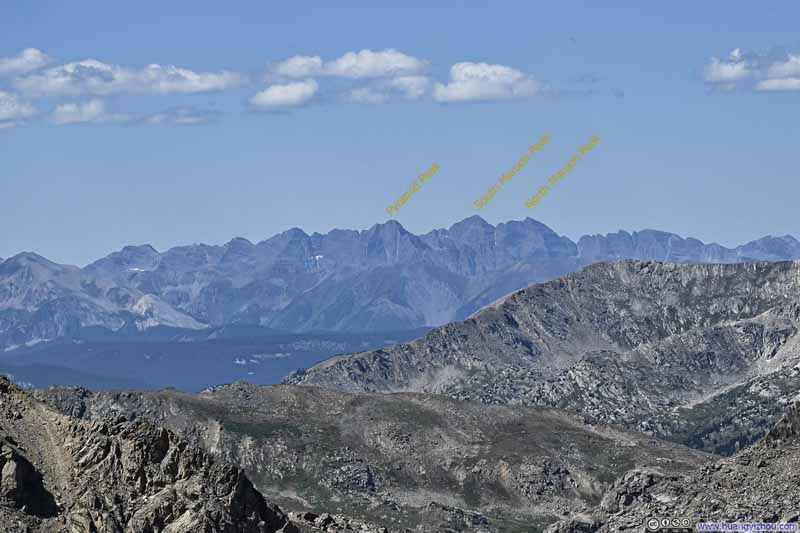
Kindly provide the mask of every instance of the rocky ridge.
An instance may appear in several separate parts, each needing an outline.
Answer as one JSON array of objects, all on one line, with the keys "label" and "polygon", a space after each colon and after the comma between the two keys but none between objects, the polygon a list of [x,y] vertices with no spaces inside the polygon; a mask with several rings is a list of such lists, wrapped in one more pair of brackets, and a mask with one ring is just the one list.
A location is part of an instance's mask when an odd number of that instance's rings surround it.
[{"label": "rocky ridge", "polygon": [[214,388],[196,395],[167,390],[152,393],[120,392],[92,393],[84,389],[53,388],[36,391],[37,396],[65,413],[87,419],[105,419],[122,415],[130,418],[155,420],[220,458],[243,467],[255,484],[285,510],[320,515],[297,521],[298,525],[315,526],[322,511],[332,514],[326,528],[384,527],[391,531],[440,532],[444,531],[521,532],[543,527],[566,514],[592,508],[617,476],[632,468],[663,466],[675,471],[687,471],[712,456],[625,431],[590,425],[554,409],[496,406],[417,394],[355,395],[310,387],[263,387],[238,383]]},{"label": "rocky ridge", "polygon": [[284,514],[257,491],[241,469],[212,457],[172,432],[143,419],[131,422],[120,416],[108,420],[82,421],[61,414],[33,399],[4,378],[0,378],[0,521],[4,531],[26,533],[65,531],[71,533],[114,533],[156,531],[175,533],[190,531],[229,533],[264,533],[297,531]]},{"label": "rocky ridge", "polygon": [[287,377],[286,383],[323,386],[356,392],[420,391],[495,404],[545,405],[573,410],[595,423],[611,423],[726,454],[759,438],[779,418],[782,408],[800,394],[800,262],[717,265],[681,265],[642,261],[597,264],[554,281],[529,287],[501,299],[466,320],[436,328],[418,340],[384,349],[333,358]]}]

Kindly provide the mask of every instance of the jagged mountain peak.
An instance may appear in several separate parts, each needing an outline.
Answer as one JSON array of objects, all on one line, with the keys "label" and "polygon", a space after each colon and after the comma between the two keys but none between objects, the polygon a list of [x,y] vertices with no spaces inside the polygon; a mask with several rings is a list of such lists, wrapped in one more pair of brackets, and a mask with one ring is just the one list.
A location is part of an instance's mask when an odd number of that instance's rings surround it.
[{"label": "jagged mountain peak", "polygon": [[144,254],[142,253],[156,254],[160,254],[152,245],[148,244],[143,244],[141,245],[127,245],[123,247],[121,251],[124,253],[137,253]]},{"label": "jagged mountain peak", "polygon": [[312,238],[303,230],[297,227],[293,227],[289,229],[274,235],[267,239],[259,242],[257,246],[260,248],[265,249],[275,245],[283,246],[288,243],[297,242],[305,242]]},{"label": "jagged mountain peak", "polygon": [[78,267],[56,263],[49,260],[33,252],[22,252],[11,257],[0,263],[0,283],[2,283],[3,277],[16,275],[22,272],[28,272],[32,280],[36,280],[40,282],[66,274],[75,273],[79,271]]},{"label": "jagged mountain peak", "polygon": [[10,257],[3,262],[8,265],[22,266],[37,265],[50,270],[60,270],[69,266],[56,263],[34,252],[29,252],[22,252]]},{"label": "jagged mountain peak", "polygon": [[223,246],[231,248],[237,247],[235,248],[246,248],[254,246],[252,242],[246,238],[242,237],[234,237]]},{"label": "jagged mountain peak", "polygon": [[480,229],[494,228],[494,226],[489,223],[479,215],[473,215],[451,225],[449,229],[450,232],[467,229],[468,228],[482,228]]},{"label": "jagged mountain peak", "polygon": [[311,238],[305,231],[298,227],[293,227],[275,235],[259,244],[278,241],[284,241],[305,240]]},{"label": "jagged mountain peak", "polygon": [[143,245],[129,245],[94,262],[83,269],[84,273],[103,278],[115,279],[124,278],[132,274],[151,271],[157,268],[163,256],[155,248],[148,244]]},{"label": "jagged mountain peak", "polygon": [[488,238],[493,238],[496,228],[479,216],[475,215],[470,217],[452,225],[447,232],[449,236],[457,241],[467,242],[471,240],[479,242]]},{"label": "jagged mountain peak", "polygon": [[384,223],[376,224],[362,233],[360,237],[364,242],[364,252],[367,258],[378,261],[379,264],[397,264],[420,258],[420,254],[429,248],[419,237],[409,232],[397,221],[391,220]]},{"label": "jagged mountain peak", "polygon": [[285,231],[284,234],[293,238],[307,238],[308,234],[300,228],[295,226]]},{"label": "jagged mountain peak", "polygon": [[393,219],[387,221],[382,223],[377,223],[361,233],[370,234],[378,233],[383,234],[410,234],[400,222]]}]

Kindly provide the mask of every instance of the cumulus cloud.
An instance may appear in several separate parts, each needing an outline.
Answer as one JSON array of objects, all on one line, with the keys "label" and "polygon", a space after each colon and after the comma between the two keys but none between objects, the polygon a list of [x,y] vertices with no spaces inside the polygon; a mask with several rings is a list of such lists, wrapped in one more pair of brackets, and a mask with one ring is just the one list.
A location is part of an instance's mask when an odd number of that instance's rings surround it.
[{"label": "cumulus cloud", "polygon": [[51,63],[52,59],[38,49],[32,48],[27,48],[19,52],[16,56],[6,57],[0,57],[0,77],[5,77],[23,74],[39,69]]},{"label": "cumulus cloud", "polygon": [[342,93],[345,101],[374,104],[386,102],[395,96],[413,100],[432,94],[435,100],[442,102],[507,99],[535,95],[543,89],[543,85],[527,74],[503,65],[464,62],[453,65],[450,70],[450,79],[448,83],[433,83],[426,73],[429,67],[429,62],[390,48],[379,51],[368,50],[350,51],[333,60],[325,61],[319,56],[298,55],[272,65],[268,78],[311,78],[333,77],[357,80],[370,80],[367,85],[349,89]]},{"label": "cumulus cloud", "polygon": [[254,108],[262,110],[266,110],[301,106],[306,104],[314,97],[318,90],[318,83],[312,79],[308,79],[300,82],[294,82],[286,84],[275,84],[256,94],[249,101]]},{"label": "cumulus cloud", "polygon": [[753,55],[738,48],[732,51],[726,59],[721,59],[713,56],[704,69],[704,77],[705,81],[715,83],[728,83],[740,81],[752,77],[757,71],[757,63]]},{"label": "cumulus cloud", "polygon": [[800,55],[787,54],[784,59],[776,61],[770,65],[767,70],[767,74],[768,78],[785,78],[800,77]]},{"label": "cumulus cloud", "polygon": [[[38,49],[28,48],[13,56],[0,58],[0,77],[10,92],[0,91],[0,127],[9,127],[35,114],[36,110],[31,103],[40,98],[63,98],[49,116],[52,123],[61,124],[119,121],[141,124],[197,124],[212,121],[219,114],[190,107],[173,107],[164,111],[133,118],[129,115],[113,114],[106,110],[105,97],[122,94],[139,95],[189,94],[228,90],[250,81],[249,77],[234,71],[201,72],[173,65],[150,64],[141,68],[112,64],[93,59],[58,63]],[[504,65],[465,62],[452,65],[447,83],[435,83],[427,74],[430,62],[390,48],[381,50],[350,51],[327,61],[317,55],[297,55],[272,65],[267,74],[267,86],[248,99],[251,108],[257,110],[277,110],[303,106],[315,100],[320,90],[317,80],[328,80],[346,101],[377,104],[394,99],[417,100],[430,97],[441,102],[506,99],[534,95],[543,89],[542,85],[529,75]],[[794,58],[789,57],[784,64],[774,64],[775,73],[795,72]],[[783,87],[765,86],[764,90],[789,90],[791,77],[784,77]]]},{"label": "cumulus cloud", "polygon": [[52,113],[51,118],[53,122],[60,125],[80,123],[92,123],[127,120],[127,116],[107,113],[104,102],[99,99],[93,99],[86,102],[80,103],[69,103],[58,105]]},{"label": "cumulus cloud", "polygon": [[716,88],[723,90],[732,90],[743,84],[758,91],[781,91],[800,90],[800,55],[796,55],[779,50],[774,50],[766,55],[736,48],[725,58],[712,57],[703,69],[703,79]]},{"label": "cumulus cloud", "polygon": [[800,90],[800,78],[786,78],[762,80],[756,84],[756,90],[761,91],[791,91]]},{"label": "cumulus cloud", "polygon": [[290,78],[307,78],[320,75],[323,69],[323,62],[320,56],[294,56],[273,66],[273,72],[278,75]]},{"label": "cumulus cloud", "polygon": [[277,75],[292,78],[304,78],[322,76],[327,76],[356,79],[393,77],[422,74],[428,67],[428,61],[416,58],[393,49],[387,49],[380,51],[365,49],[357,52],[351,51],[331,61],[325,62],[318,56],[294,56],[273,66],[272,72]]},{"label": "cumulus cloud", "polygon": [[21,100],[18,96],[4,91],[0,91],[0,127],[6,128],[15,126],[19,122],[36,114],[37,110],[30,104]]},{"label": "cumulus cloud", "polygon": [[437,83],[434,88],[434,99],[441,102],[451,102],[506,99],[536,95],[542,88],[541,84],[531,77],[522,72],[507,66],[494,64],[465,62],[461,62],[452,66],[450,70],[450,82],[446,84]]},{"label": "cumulus cloud", "polygon": [[425,71],[427,67],[427,62],[405,54],[393,49],[388,49],[376,52],[366,49],[358,52],[348,52],[337,59],[325,65],[325,72],[329,75],[351,78],[367,78],[386,77],[417,74]]},{"label": "cumulus cloud", "polygon": [[107,64],[93,59],[88,59],[57,66],[14,79],[11,84],[21,92],[38,96],[65,95],[77,96],[82,95],[102,96],[119,93],[148,93],[153,94],[192,93],[218,91],[235,87],[243,83],[243,77],[237,73],[227,71],[215,72],[197,72],[176,66],[152,64],[138,70],[120,66]]},{"label": "cumulus cloud", "polygon": [[431,84],[429,79],[425,76],[400,76],[387,81],[388,86],[402,93],[405,98],[410,99],[417,99],[423,96],[429,91]]}]

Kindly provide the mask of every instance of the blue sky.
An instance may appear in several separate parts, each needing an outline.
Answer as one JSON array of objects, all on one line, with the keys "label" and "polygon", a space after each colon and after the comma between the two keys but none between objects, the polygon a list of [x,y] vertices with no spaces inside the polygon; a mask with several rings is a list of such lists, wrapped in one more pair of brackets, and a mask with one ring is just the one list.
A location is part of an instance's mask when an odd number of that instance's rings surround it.
[{"label": "blue sky", "polygon": [[[800,4],[789,2],[674,2],[658,4],[635,2],[382,2],[10,2],[0,4],[0,232],[0,258],[28,249],[63,263],[83,264],[128,244],[150,243],[158,249],[195,242],[222,243],[237,235],[256,242],[293,226],[324,233],[335,227],[361,229],[389,219],[384,209],[408,189],[413,179],[435,162],[441,167],[394,215],[409,231],[424,232],[478,213],[492,223],[532,216],[573,239],[585,233],[658,228],[731,246],[767,234],[800,234],[794,208],[800,195],[797,149],[800,138]],[[523,203],[594,134],[602,140],[531,210]],[[472,204],[545,133],[552,139],[480,210]]]}]

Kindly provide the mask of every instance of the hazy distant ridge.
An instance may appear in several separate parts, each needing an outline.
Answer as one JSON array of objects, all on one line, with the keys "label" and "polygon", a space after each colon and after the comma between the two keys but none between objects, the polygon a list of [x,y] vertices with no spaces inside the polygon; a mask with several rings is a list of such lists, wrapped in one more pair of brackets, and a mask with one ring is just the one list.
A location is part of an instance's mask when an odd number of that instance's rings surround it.
[{"label": "hazy distant ridge", "polygon": [[475,215],[449,227],[420,235],[410,233],[394,220],[360,231],[336,229],[324,235],[293,228],[256,244],[238,237],[220,246],[199,244],[172,248],[162,253],[148,245],[126,247],[82,268],[56,264],[34,253],[22,253],[0,262],[0,349],[69,335],[83,327],[98,326],[113,330],[141,330],[160,325],[194,329],[238,322],[296,331],[325,330],[339,331],[394,330],[436,325],[463,318],[502,295],[534,283],[549,280],[594,262],[630,258],[693,263],[800,259],[800,242],[790,236],[766,237],[731,249],[674,234],[650,230],[586,236],[574,242],[532,219],[492,225]]}]

